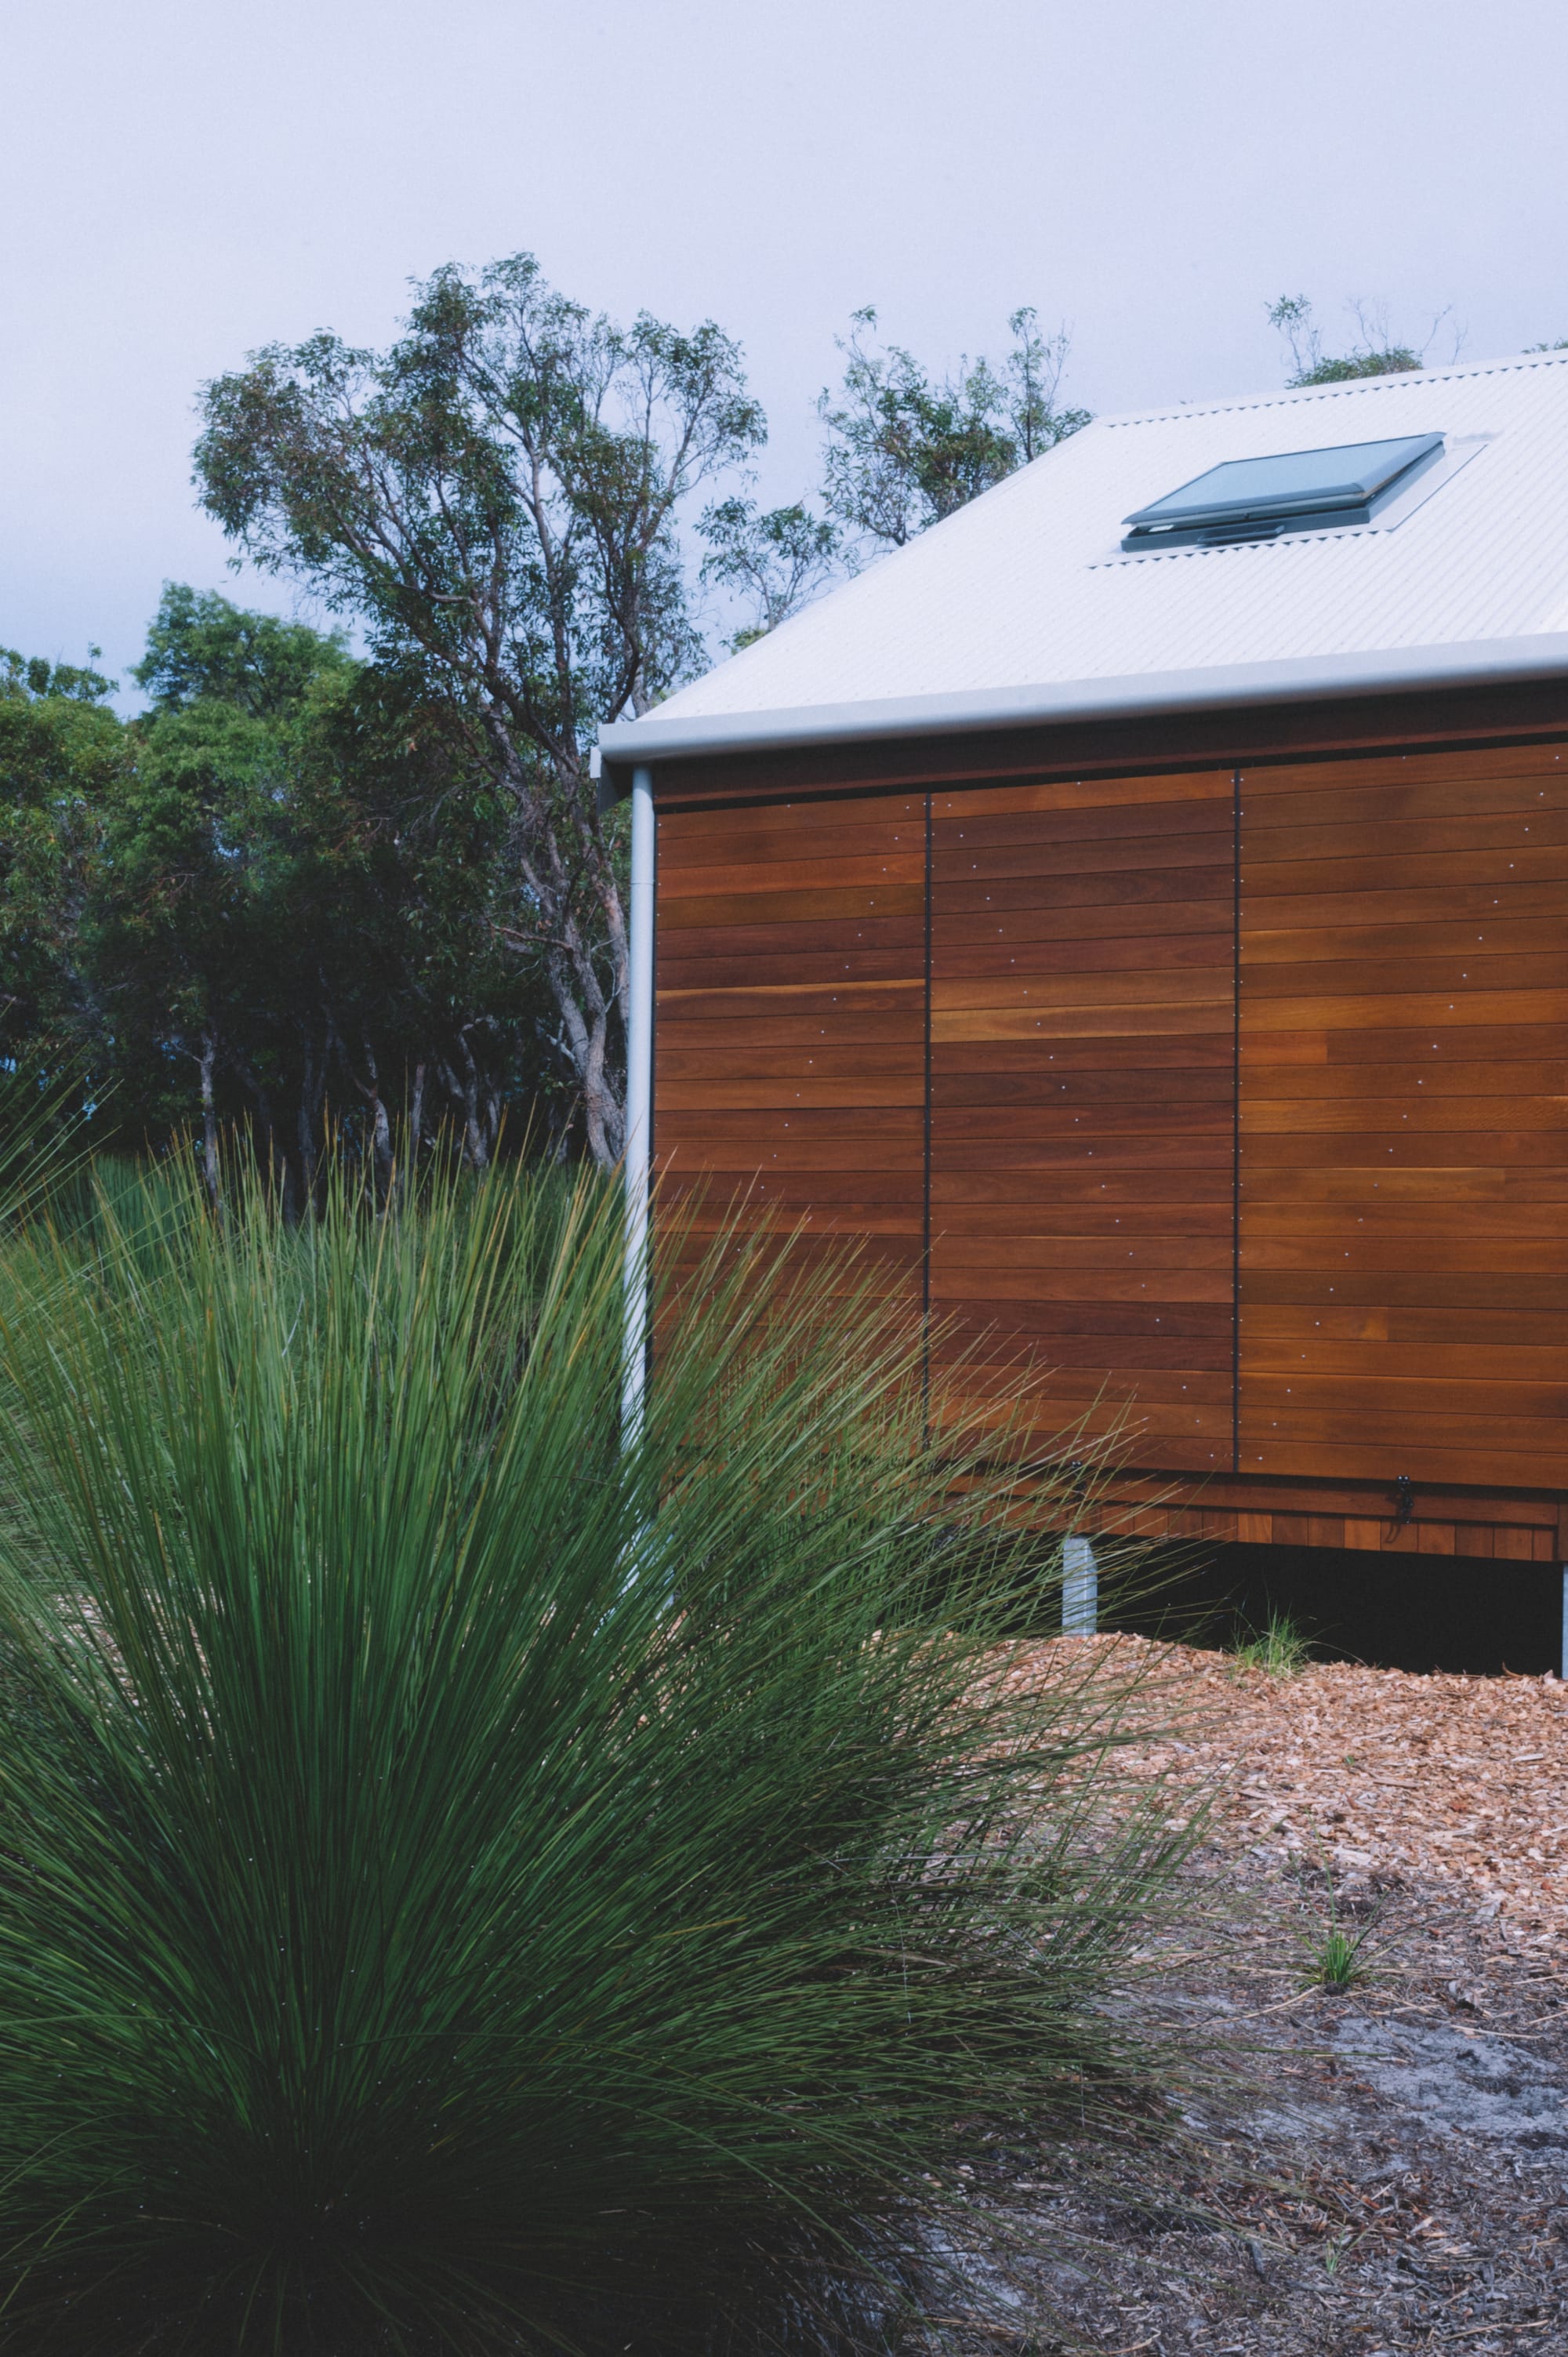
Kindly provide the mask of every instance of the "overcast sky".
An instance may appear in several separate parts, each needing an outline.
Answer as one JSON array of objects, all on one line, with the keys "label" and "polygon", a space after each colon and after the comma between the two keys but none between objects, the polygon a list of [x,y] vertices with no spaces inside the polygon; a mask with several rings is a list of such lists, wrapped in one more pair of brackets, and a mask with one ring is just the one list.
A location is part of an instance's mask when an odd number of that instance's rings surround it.
[{"label": "overcast sky", "polygon": [[1071,397],[1101,413],[1266,386],[1283,373],[1264,306],[1282,291],[1311,296],[1331,342],[1345,340],[1347,296],[1387,303],[1394,334],[1419,344],[1446,306],[1431,358],[1487,357],[1568,334],[1567,9],[1555,0],[0,0],[5,93],[0,194],[6,244],[0,330],[0,644],[78,662],[95,640],[112,670],[134,661],[166,576],[292,610],[287,587],[225,575],[225,544],[194,511],[188,465],[195,388],[260,344],[327,328],[373,344],[395,332],[411,276],[529,247],[564,292],[622,317],[643,306],[682,325],[711,316],[741,339],[773,430],[763,490],[792,497],[814,474],[814,402],[852,308],[876,303],[886,332],[936,364],[1004,344],[1006,312],[1025,301],[1072,332]]}]

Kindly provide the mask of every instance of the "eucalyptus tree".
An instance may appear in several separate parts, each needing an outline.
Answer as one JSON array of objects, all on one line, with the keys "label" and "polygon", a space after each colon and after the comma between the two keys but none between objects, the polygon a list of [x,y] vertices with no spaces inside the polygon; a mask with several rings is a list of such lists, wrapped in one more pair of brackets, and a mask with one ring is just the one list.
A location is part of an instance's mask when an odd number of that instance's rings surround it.
[{"label": "eucalyptus tree", "polygon": [[839,342],[845,364],[841,386],[821,393],[817,408],[825,428],[822,500],[827,511],[867,554],[899,546],[1089,423],[1090,412],[1063,404],[1060,388],[1069,352],[1066,330],[1045,336],[1033,308],[1021,307],[1008,318],[1013,345],[999,367],[983,358],[962,361],[957,375],[936,376],[901,345],[876,346],[877,312],[869,306],[854,314],[850,337]]},{"label": "eucalyptus tree", "polygon": [[403,336],[383,353],[352,349],[332,334],[255,352],[246,368],[207,385],[196,463],[203,503],[254,563],[305,578],[330,608],[360,619],[377,663],[412,679],[506,801],[515,893],[505,938],[541,966],[554,1002],[595,1158],[613,1162],[624,1139],[619,1073],[630,1000],[628,927],[614,827],[597,809],[589,744],[600,723],[645,711],[702,660],[676,533],[691,494],[746,459],[766,436],[763,414],[746,389],[738,347],[710,322],[684,333],[643,313],[624,328],[553,291],[531,255],[516,254],[477,274],[445,266],[420,287]]}]

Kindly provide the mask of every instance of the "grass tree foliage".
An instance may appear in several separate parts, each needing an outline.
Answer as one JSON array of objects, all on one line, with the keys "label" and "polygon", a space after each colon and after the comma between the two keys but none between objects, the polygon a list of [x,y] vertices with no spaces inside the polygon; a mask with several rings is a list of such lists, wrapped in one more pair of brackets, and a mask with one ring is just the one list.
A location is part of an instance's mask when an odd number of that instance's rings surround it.
[{"label": "grass tree foliage", "polygon": [[1036,1551],[983,1478],[955,1505],[950,1483],[981,1437],[950,1429],[938,1462],[922,1426],[914,1342],[850,1287],[831,1306],[770,1282],[766,1246],[719,1254],[693,1286],[630,1445],[618,1429],[619,1219],[596,1185],[503,1168],[403,1188],[381,1214],[338,1178],[321,1220],[289,1229],[268,1189],[231,1184],[219,1218],[197,1179],[98,1177],[84,1207],[14,1222],[0,1250],[0,1581],[7,1693],[0,1746],[0,2349],[113,2357],[739,2351],[889,2344],[929,2286],[934,2188],[998,2135],[1027,2149],[1128,2108],[1150,2066],[1103,1994],[1168,1877],[1174,1843],[1155,1814],[1106,1815],[1100,1767],[1128,1732],[1127,1692],[1088,1649],[1045,1691],[997,1676]]}]

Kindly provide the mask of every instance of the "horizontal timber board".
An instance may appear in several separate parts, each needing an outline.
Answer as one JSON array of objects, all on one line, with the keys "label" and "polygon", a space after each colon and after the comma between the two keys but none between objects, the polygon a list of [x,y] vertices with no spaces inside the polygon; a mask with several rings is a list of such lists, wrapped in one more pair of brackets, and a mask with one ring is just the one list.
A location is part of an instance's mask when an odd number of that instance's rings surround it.
[{"label": "horizontal timber board", "polygon": [[[1561,1486],[1568,1480],[1568,1463],[1560,1455],[1544,1458],[1535,1452],[1468,1445],[1457,1449],[1419,1441],[1398,1444],[1398,1470],[1408,1472],[1414,1480],[1489,1482],[1518,1488]],[[1240,1461],[1244,1470],[1301,1476],[1391,1478],[1391,1446],[1380,1438],[1368,1442],[1364,1430],[1353,1437],[1292,1442],[1270,1437],[1265,1446],[1253,1436],[1244,1435]]]},{"label": "horizontal timber board", "polygon": [[715,840],[743,844],[757,836],[779,834],[807,836],[820,830],[872,825],[925,827],[925,792],[863,792],[847,784],[845,790],[799,800],[780,799],[761,807],[747,805],[744,797],[731,802],[727,808],[694,808],[684,812],[671,809],[660,790],[665,780],[661,776],[654,787],[660,849]]},{"label": "horizontal timber board", "polygon": [[[1367,1415],[1430,1418],[1434,1426],[1448,1417],[1457,1426],[1475,1418],[1479,1431],[1488,1419],[1505,1419],[1519,1426],[1560,1424],[1568,1414],[1568,1386],[1554,1382],[1481,1378],[1408,1376],[1387,1371],[1316,1370],[1308,1365],[1283,1372],[1253,1365],[1244,1353],[1241,1369],[1242,1400],[1248,1413]],[[1568,1447],[1568,1426],[1564,1426],[1561,1438]]]},{"label": "horizontal timber board", "polygon": [[1248,1061],[1248,1103],[1272,1101],[1296,1105],[1316,1103],[1339,1103],[1348,1110],[1359,1097],[1414,1105],[1442,1095],[1484,1101],[1497,1095],[1518,1095],[1520,1101],[1568,1097],[1568,1060],[1487,1059],[1460,1060],[1429,1057],[1418,1071],[1408,1059],[1379,1063],[1303,1066],[1288,1061],[1271,1067],[1254,1055]]},{"label": "horizontal timber board", "polygon": [[1295,824],[1294,811],[1271,812],[1271,823],[1265,825],[1242,816],[1240,845],[1244,879],[1254,862],[1268,866],[1288,862],[1310,866],[1326,858],[1374,860],[1401,867],[1414,857],[1452,853],[1468,856],[1498,850],[1542,851],[1568,846],[1568,808],[1550,807],[1543,800],[1539,805],[1438,817],[1426,814],[1398,819],[1373,813],[1374,806],[1363,802],[1360,818],[1338,818],[1321,824]]},{"label": "horizontal timber board", "polygon": [[[1229,952],[1233,944],[1233,908],[1230,897],[1134,903],[1119,898],[1100,904],[1069,903],[1036,891],[1030,897],[1013,893],[1004,906],[987,896],[974,906],[955,907],[953,893],[945,890],[932,909],[933,948],[942,954],[960,950],[966,944],[1003,938],[1011,942],[1077,943],[1176,942],[1187,936],[1221,938]],[[1463,920],[1454,928],[1456,941],[1466,929]]]},{"label": "horizontal timber board", "polygon": [[1147,906],[1160,912],[1148,920],[1156,930],[1165,922],[1165,909],[1197,908],[1222,912],[1225,924],[1231,923],[1234,876],[1229,842],[1223,855],[1196,867],[1140,868],[1096,872],[946,879],[933,897],[933,925],[948,928],[967,917],[1011,910],[1048,911],[1060,916],[1064,927],[1073,921],[1071,912],[1081,909],[1122,912]]},{"label": "horizontal timber board", "polygon": [[793,984],[760,985],[747,988],[660,991],[656,993],[656,1024],[661,1028],[672,1020],[713,1020],[740,1017],[758,1022],[781,1016],[835,1017],[841,1006],[847,1017],[905,1012],[918,1026],[924,1023],[925,987],[923,978],[892,983],[865,982],[853,986]]},{"label": "horizontal timber board", "polygon": [[667,1076],[660,1084],[658,1100],[659,1113],[733,1109],[775,1109],[796,1106],[822,1109],[890,1106],[924,1108],[924,1088],[918,1078],[847,1079],[819,1075],[793,1078],[775,1077],[716,1083],[709,1079],[677,1080]]},{"label": "horizontal timber board", "polygon": [[1059,1041],[1109,1038],[1144,1042],[1197,1033],[1221,1039],[1228,1056],[1231,1050],[1231,1011],[1228,1004],[1210,999],[1178,1005],[1154,999],[1139,1003],[1045,1006],[1020,999],[1016,1006],[966,1004],[932,1011],[932,1043],[1033,1039],[1043,1048],[1052,1048]]},{"label": "horizontal timber board", "polygon": [[1471,1168],[1497,1172],[1499,1181],[1508,1175],[1554,1169],[1563,1162],[1562,1135],[1553,1129],[1509,1129],[1501,1125],[1484,1130],[1441,1129],[1429,1132],[1408,1126],[1340,1133],[1256,1130],[1243,1132],[1243,1187],[1251,1178],[1268,1187],[1276,1169],[1352,1168],[1399,1179],[1408,1168],[1464,1173]]},{"label": "horizontal timber board", "polygon": [[[1546,1129],[1558,1133],[1568,1146],[1568,1110],[1561,1097],[1545,1094],[1462,1096],[1434,1090],[1421,1095],[1412,1088],[1398,1118],[1412,1128],[1435,1131],[1472,1130],[1484,1135],[1490,1121],[1498,1130]],[[1359,1094],[1339,1102],[1330,1097],[1273,1098],[1249,1094],[1241,1105],[1242,1132],[1298,1131],[1348,1132],[1365,1129],[1369,1112],[1365,1099]],[[1495,1076],[1498,1088],[1506,1086],[1506,1074],[1516,1067],[1501,1066]],[[1390,1091],[1380,1101],[1392,1112],[1400,1102]]]},{"label": "horizontal timber board", "polygon": [[1408,1028],[1424,1025],[1458,1031],[1473,1026],[1546,1028],[1568,1022],[1568,988],[1498,992],[1477,985],[1432,994],[1397,992],[1250,998],[1244,991],[1240,1009],[1241,1028],[1263,1030]]},{"label": "horizontal timber board", "polygon": [[932,1075],[945,1077],[971,1073],[1067,1073],[1086,1081],[1102,1076],[1110,1080],[1144,1073],[1153,1076],[1179,1073],[1224,1074],[1229,1085],[1235,1049],[1230,1030],[1223,1028],[1165,1039],[1107,1034],[1064,1040],[1058,1033],[1047,1042],[1033,1030],[993,1040],[932,1039]]},{"label": "horizontal timber board", "polygon": [[1193,771],[1144,772],[1128,776],[1085,779],[1075,777],[1034,780],[1021,778],[990,789],[981,784],[958,792],[934,791],[932,798],[933,823],[972,815],[977,818],[1071,811],[1082,808],[1103,810],[1123,805],[1140,808],[1162,804],[1176,805],[1230,801],[1234,791],[1233,770],[1228,767]]},{"label": "horizontal timber board", "polygon": [[740,1053],[752,1042],[761,1054],[787,1049],[887,1055],[907,1047],[923,1060],[923,984],[912,995],[912,1007],[896,1005],[883,1012],[857,998],[843,1006],[799,1013],[782,1011],[776,1000],[730,1015],[714,1015],[702,994],[687,998],[660,997],[658,1003],[658,1054],[661,1071],[665,1055],[677,1047],[682,1054]]},{"label": "horizontal timber board", "polygon": [[1348,763],[1353,763],[1358,790],[1399,789],[1407,785],[1438,789],[1454,779],[1535,778],[1549,780],[1568,766],[1563,743],[1548,740],[1456,747],[1444,750],[1366,750],[1332,759],[1297,763],[1283,761],[1252,767],[1241,762],[1243,789],[1262,794],[1286,796],[1318,791]]},{"label": "horizontal timber board", "polygon": [[1403,778],[1379,782],[1359,774],[1310,772],[1311,782],[1294,792],[1257,791],[1243,778],[1240,808],[1244,839],[1285,828],[1415,823],[1517,814],[1528,820],[1533,812],[1568,808],[1568,766],[1559,761],[1551,771],[1477,777],[1460,765],[1447,777],[1413,780]]},{"label": "horizontal timber board", "polygon": [[[661,898],[666,888],[678,896],[723,888],[712,880],[715,869],[764,879],[794,862],[813,863],[825,869],[857,862],[883,862],[889,855],[923,860],[925,842],[923,802],[902,822],[871,816],[864,801],[854,805],[811,804],[802,813],[811,823],[758,824],[758,813],[736,813],[733,822],[710,819],[700,832],[681,834],[676,821],[661,820],[659,834],[659,877]],[[822,823],[828,812],[835,813],[839,823]]]},{"label": "horizontal timber board", "polygon": [[[969,799],[950,815],[934,803],[931,828],[933,851],[942,859],[956,859],[961,848],[970,855],[1018,846],[1042,849],[1075,844],[1150,844],[1168,836],[1212,838],[1221,828],[1228,836],[1232,831],[1232,790],[1229,778],[1221,780],[1207,804],[1197,809],[1191,801],[1101,802],[1050,811],[1013,807],[1011,795]],[[990,802],[989,810],[977,807],[983,799]]]},{"label": "horizontal timber board", "polygon": [[[1552,990],[1563,984],[1566,963],[1562,946],[1487,955],[1469,950],[1448,952],[1442,955],[1408,955],[1277,962],[1253,960],[1247,937],[1243,934],[1241,985],[1244,1006],[1255,1010],[1260,1001],[1319,993],[1349,996],[1422,992],[1521,991]],[[1568,918],[1568,887],[1564,889],[1564,916]]]},{"label": "horizontal timber board", "polygon": [[681,987],[665,978],[672,969],[693,969],[696,987],[703,986],[704,965],[709,962],[747,958],[777,962],[792,954],[827,949],[902,948],[911,973],[923,973],[925,940],[924,910],[918,906],[914,911],[890,915],[867,911],[830,920],[811,918],[765,925],[714,925],[675,931],[661,938],[655,956],[660,988]]},{"label": "horizontal timber board", "polygon": [[1360,1032],[1316,1028],[1286,1030],[1262,1027],[1243,1031],[1238,1043],[1243,1075],[1258,1064],[1333,1065],[1369,1062],[1406,1062],[1413,1072],[1438,1057],[1450,1060],[1541,1060],[1562,1053],[1563,1028],[1558,1023],[1464,1026],[1446,1030],[1440,1025],[1386,1027],[1380,1022]]},{"label": "horizontal timber board", "polygon": [[771,877],[766,889],[737,890],[697,896],[660,898],[659,928],[661,937],[695,931],[788,926],[868,917],[924,915],[923,866],[918,866],[912,879],[886,878],[859,882],[852,876],[812,885],[775,888]]},{"label": "horizontal timber board", "polygon": [[[1243,857],[1240,877],[1243,934],[1251,922],[1273,923],[1271,912],[1262,905],[1278,896],[1294,899],[1330,893],[1349,900],[1359,890],[1385,892],[1389,886],[1390,857],[1326,855],[1314,859]],[[1516,845],[1403,853],[1400,862],[1402,880],[1417,889],[1521,883],[1561,885],[1568,875],[1568,847]],[[1348,909],[1340,921],[1354,920]]]},{"label": "horizontal timber board", "polygon": [[1431,924],[1473,926],[1479,933],[1501,922],[1560,920],[1567,893],[1562,878],[1521,879],[1391,888],[1384,883],[1373,889],[1267,893],[1241,903],[1241,924],[1250,948],[1257,942],[1263,956],[1276,937],[1386,928],[1393,938],[1409,927]]},{"label": "horizontal timber board", "polygon": [[1301,1308],[1324,1303],[1331,1308],[1386,1308],[1390,1310],[1568,1310],[1568,1270],[1510,1270],[1500,1268],[1380,1268],[1374,1273],[1358,1268],[1250,1268],[1242,1265],[1240,1293],[1242,1314],[1269,1303]]},{"label": "horizontal timber board", "polygon": [[[1371,1276],[1411,1281],[1404,1296],[1440,1304],[1445,1299],[1496,1300],[1498,1297],[1478,1282],[1472,1290],[1457,1292],[1453,1288],[1498,1275],[1557,1280],[1564,1266],[1563,1240],[1558,1237],[1505,1241],[1476,1235],[1466,1222],[1432,1231],[1368,1234],[1363,1229],[1348,1245],[1323,1235],[1254,1234],[1244,1222],[1240,1254],[1242,1301],[1253,1297],[1249,1280],[1298,1275],[1322,1280],[1332,1298],[1340,1281]],[[1254,1297],[1277,1297],[1265,1291]]]},{"label": "horizontal timber board", "polygon": [[1287,1377],[1298,1369],[1305,1373],[1486,1384],[1516,1382],[1568,1385],[1568,1345],[1525,1339],[1484,1345],[1449,1338],[1412,1340],[1324,1336],[1262,1336],[1254,1318],[1243,1315],[1240,1326],[1242,1364],[1247,1374]]},{"label": "horizontal timber board", "polygon": [[[1233,838],[1230,825],[1222,832],[1208,829],[1164,837],[1133,836],[1123,840],[1089,838],[1047,845],[1015,845],[981,849],[962,845],[932,852],[933,889],[939,894],[946,885],[970,883],[978,878],[1051,877],[1079,874],[1115,875],[1123,870],[1140,873],[1161,869],[1183,873],[1188,898],[1193,890],[1191,871],[1230,866]],[[1518,858],[1553,856],[1520,850]]]},{"label": "horizontal timber board", "polygon": [[1244,957],[1248,970],[1300,964],[1343,963],[1380,958],[1396,960],[1440,955],[1456,956],[1464,963],[1541,952],[1562,954],[1563,922],[1568,912],[1568,888],[1553,893],[1562,904],[1546,913],[1530,916],[1499,916],[1495,908],[1485,916],[1403,922],[1350,923],[1268,931],[1253,926],[1245,932]]},{"label": "horizontal timber board", "polygon": [[727,958],[662,959],[658,969],[660,992],[668,997],[692,993],[776,988],[795,990],[840,983],[911,982],[923,992],[923,980],[915,983],[912,969],[918,971],[918,947],[906,940],[892,947],[860,946],[851,941],[841,946],[824,946],[814,952],[797,950],[786,955],[747,955]]},{"label": "horizontal timber board", "polygon": [[1228,996],[1234,953],[1231,934],[1217,931],[1166,937],[1156,931],[1133,937],[1024,939],[1000,924],[979,931],[972,929],[961,939],[933,942],[932,974],[940,984],[975,978],[1000,978],[1010,974],[1094,976],[1112,981],[1118,974],[1142,972],[1170,975],[1183,971],[1223,972]]},{"label": "horizontal timber board", "polygon": [[1265,1303],[1242,1307],[1240,1329],[1252,1349],[1264,1351],[1309,1340],[1326,1345],[1344,1341],[1443,1348],[1481,1347],[1530,1353],[1563,1348],[1568,1364],[1563,1317],[1557,1308],[1422,1307],[1406,1304],[1348,1305]]},{"label": "horizontal timber board", "polygon": [[1051,974],[1031,964],[1000,975],[933,974],[931,996],[933,1015],[1005,1007],[1037,1015],[1087,1008],[1102,1015],[1157,1007],[1213,1009],[1228,1027],[1233,1018],[1234,1004],[1228,960],[1222,966],[1208,963],[1197,968],[1120,969],[1082,974]]}]

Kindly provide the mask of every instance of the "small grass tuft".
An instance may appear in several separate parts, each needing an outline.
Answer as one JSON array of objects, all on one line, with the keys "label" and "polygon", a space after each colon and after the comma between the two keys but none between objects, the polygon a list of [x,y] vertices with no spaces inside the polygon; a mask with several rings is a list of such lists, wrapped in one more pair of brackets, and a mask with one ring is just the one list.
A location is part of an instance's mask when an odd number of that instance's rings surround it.
[{"label": "small grass tuft", "polygon": [[1231,1647],[1231,1658],[1239,1669],[1258,1669],[1271,1675],[1289,1678],[1300,1673],[1311,1659],[1310,1640],[1289,1615],[1271,1610],[1262,1631],[1250,1633]]},{"label": "small grass tuft", "polygon": [[1321,1861],[1324,1894],[1321,1903],[1314,1903],[1303,1887],[1303,1900],[1316,1917],[1304,1933],[1303,1987],[1341,1996],[1375,1977],[1378,1969],[1370,1954],[1381,1913],[1381,1900],[1371,1900],[1358,1907],[1345,1900],[1336,1885],[1331,1867],[1326,1858]]}]

